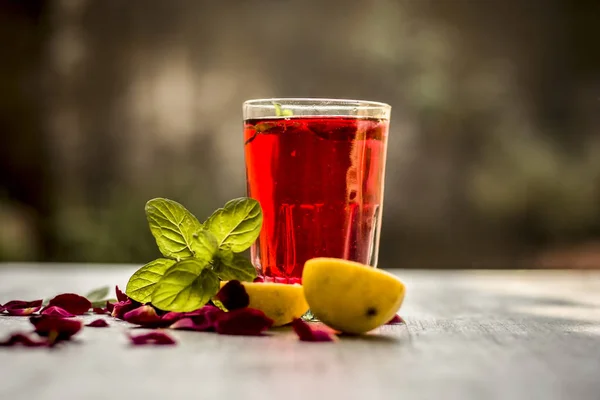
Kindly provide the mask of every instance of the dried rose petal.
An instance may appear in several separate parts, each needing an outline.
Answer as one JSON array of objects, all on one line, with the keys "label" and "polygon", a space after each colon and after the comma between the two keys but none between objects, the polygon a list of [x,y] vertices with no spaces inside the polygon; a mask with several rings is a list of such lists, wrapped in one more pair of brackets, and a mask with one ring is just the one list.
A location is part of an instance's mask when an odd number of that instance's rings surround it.
[{"label": "dried rose petal", "polygon": [[112,316],[121,319],[123,319],[124,315],[125,314],[130,311],[139,307],[141,303],[135,302],[134,301],[127,299],[129,300],[119,302],[115,304],[114,303],[113,309],[111,313]]},{"label": "dried rose petal", "polygon": [[149,305],[144,305],[139,307],[125,313],[122,319],[128,322],[139,325],[146,326],[156,326],[161,324],[161,322],[164,323],[158,315],[153,307]]},{"label": "dried rose petal", "polygon": [[56,342],[62,340],[69,340],[74,335],[82,329],[82,322],[78,320],[70,318],[65,318],[48,315],[42,315],[30,317],[30,322],[34,325],[36,333],[41,336],[46,336],[50,338],[50,345],[52,345]]},{"label": "dried rose petal", "polygon": [[229,311],[246,307],[249,305],[249,297],[243,285],[237,280],[231,280],[224,285],[219,291],[216,296],[216,297]]},{"label": "dried rose petal", "polygon": [[48,340],[42,340],[34,339],[30,338],[27,334],[23,333],[15,333],[3,341],[0,341],[0,347],[9,347],[18,345],[22,345],[26,347],[44,347],[49,346]]},{"label": "dried rose petal", "polygon": [[73,314],[78,315],[82,315],[88,311],[92,306],[90,301],[86,298],[82,296],[72,293],[66,293],[57,296],[50,300],[48,306],[57,306]]},{"label": "dried rose petal", "polygon": [[210,320],[213,322],[216,320],[216,314],[224,312],[217,307],[210,305],[206,305],[201,308],[190,312],[168,312],[161,317],[161,320],[165,322],[165,326],[171,324],[181,319],[185,318],[198,316],[205,315],[209,315]]},{"label": "dried rose petal", "polygon": [[396,314],[391,320],[386,323],[386,325],[390,325],[401,324],[405,323],[403,319],[398,315]]},{"label": "dried rose petal", "polygon": [[91,309],[94,314],[101,315],[110,314],[106,308],[104,308],[95,307]]},{"label": "dried rose petal", "polygon": [[3,305],[0,309],[0,313],[4,311],[13,316],[27,316],[39,311],[42,305],[42,300],[27,301],[13,300]]},{"label": "dried rose petal", "polygon": [[130,299],[125,293],[120,290],[118,286],[116,286],[115,289],[117,300],[119,302],[130,300]]},{"label": "dried rose petal", "polygon": [[106,322],[106,320],[99,318],[85,325],[85,326],[90,327],[95,327],[100,328],[107,327],[111,326]]},{"label": "dried rose petal", "polygon": [[168,326],[172,329],[180,330],[203,331],[210,331],[214,330],[213,324],[209,319],[204,316],[198,316],[200,317],[188,318],[184,318],[179,320]]},{"label": "dried rose petal", "polygon": [[272,326],[273,320],[267,317],[262,311],[250,308],[243,308],[227,312],[223,312],[218,318],[215,323],[215,329],[219,334],[240,335],[256,336],[261,334]]},{"label": "dried rose petal", "polygon": [[301,341],[318,342],[327,342],[334,341],[335,337],[332,333],[325,330],[320,329],[312,327],[309,324],[298,318],[292,322],[292,326],[295,332],[298,336]]},{"label": "dried rose petal", "polygon": [[68,318],[69,317],[75,317],[75,315],[60,307],[56,306],[49,306],[43,309],[41,313],[42,315],[46,315],[53,316]]},{"label": "dried rose petal", "polygon": [[161,331],[153,331],[145,334],[135,335],[128,335],[133,345],[173,345],[177,343],[172,337]]}]

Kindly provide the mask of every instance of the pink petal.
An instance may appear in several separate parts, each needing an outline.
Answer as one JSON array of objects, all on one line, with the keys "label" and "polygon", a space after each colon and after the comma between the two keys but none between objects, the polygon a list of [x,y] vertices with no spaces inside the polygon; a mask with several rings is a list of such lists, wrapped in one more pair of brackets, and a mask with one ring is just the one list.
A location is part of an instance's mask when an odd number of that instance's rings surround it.
[{"label": "pink petal", "polygon": [[125,293],[120,290],[118,286],[116,286],[115,289],[117,300],[119,302],[130,300],[130,299]]},{"label": "pink petal", "polygon": [[43,315],[55,316],[60,317],[75,317],[75,315],[60,307],[56,306],[49,306],[44,309],[41,313]]},{"label": "pink petal", "polygon": [[318,342],[328,342],[336,340],[335,336],[330,332],[312,327],[309,324],[298,318],[292,322],[292,326],[295,332],[298,336],[301,341]]},{"label": "pink petal", "polygon": [[164,323],[158,315],[153,307],[149,305],[144,305],[127,312],[123,316],[123,320],[135,324],[145,326],[155,326],[160,325],[162,321]]},{"label": "pink petal", "polygon": [[89,327],[93,327],[100,328],[107,327],[111,326],[106,322],[106,320],[99,318],[85,325],[85,326]]},{"label": "pink petal", "polygon": [[114,304],[113,309],[111,313],[112,316],[117,318],[122,319],[126,313],[139,307],[141,303],[135,302],[134,301],[127,299],[129,300],[119,302]]},{"label": "pink petal", "polygon": [[36,333],[41,336],[46,336],[50,338],[50,345],[52,345],[56,342],[62,340],[69,340],[74,335],[82,329],[82,322],[78,320],[70,318],[65,318],[48,315],[42,315],[30,317],[30,322],[34,325]]},{"label": "pink petal", "polygon": [[84,297],[73,293],[65,293],[57,296],[50,300],[48,306],[57,306],[73,314],[78,315],[82,315],[86,313],[92,306],[90,301]]},{"label": "pink petal", "polygon": [[216,307],[211,305],[206,305],[201,308],[190,312],[168,312],[164,314],[160,319],[165,322],[165,326],[173,323],[181,319],[185,318],[198,316],[205,315],[209,315],[209,319],[214,322],[218,313],[222,313],[223,311]]},{"label": "pink petal", "polygon": [[216,296],[216,297],[229,311],[246,307],[249,305],[249,297],[243,285],[237,280],[231,280],[224,285],[219,291]]},{"label": "pink petal", "polygon": [[161,331],[153,331],[145,334],[135,335],[128,335],[130,340],[133,345],[173,345],[177,343],[172,337]]},{"label": "pink petal", "polygon": [[386,325],[404,324],[405,322],[400,316],[396,314],[391,320],[386,323]]},{"label": "pink petal", "polygon": [[262,311],[250,308],[243,308],[227,312],[223,312],[218,318],[215,323],[215,330],[220,334],[239,335],[256,336],[261,334],[272,326],[273,321],[265,315]]},{"label": "pink petal", "polygon": [[10,347],[18,345],[22,345],[26,347],[45,347],[49,346],[48,340],[40,340],[29,338],[28,334],[22,333],[15,333],[6,339],[0,342],[0,347]]},{"label": "pink petal", "polygon": [[203,316],[199,317],[181,319],[168,326],[172,329],[180,330],[203,331],[210,331],[214,330],[213,323]]},{"label": "pink petal", "polygon": [[42,304],[42,300],[27,301],[13,300],[3,305],[0,309],[0,313],[4,311],[13,316],[25,316],[30,315],[40,310]]}]

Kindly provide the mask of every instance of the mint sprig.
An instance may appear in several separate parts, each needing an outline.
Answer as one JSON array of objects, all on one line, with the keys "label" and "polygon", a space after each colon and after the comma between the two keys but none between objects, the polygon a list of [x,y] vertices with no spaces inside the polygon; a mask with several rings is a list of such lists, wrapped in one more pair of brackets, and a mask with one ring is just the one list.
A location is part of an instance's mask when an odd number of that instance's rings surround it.
[{"label": "mint sprig", "polygon": [[275,109],[275,113],[277,117],[278,117],[285,116],[283,117],[289,116],[293,116],[293,111],[289,109],[284,109],[280,103],[274,102],[272,103]]},{"label": "mint sprig", "polygon": [[259,235],[262,225],[262,211],[258,202],[250,198],[240,198],[229,201],[224,207],[217,210],[203,224],[181,204],[169,199],[158,198],[149,201],[146,206],[146,213],[151,232],[155,238],[159,249],[164,256],[145,265],[133,274],[127,285],[126,294],[134,300],[143,303],[151,303],[161,310],[184,312],[194,310],[206,304],[219,290],[219,280],[229,280],[252,281],[256,276],[256,270],[249,260],[239,253],[249,248]]}]

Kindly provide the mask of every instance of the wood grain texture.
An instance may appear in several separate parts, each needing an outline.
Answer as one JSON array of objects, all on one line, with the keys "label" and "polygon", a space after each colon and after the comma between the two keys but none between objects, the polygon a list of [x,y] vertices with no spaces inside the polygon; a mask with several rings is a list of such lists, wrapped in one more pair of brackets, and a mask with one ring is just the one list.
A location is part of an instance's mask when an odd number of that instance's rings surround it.
[{"label": "wood grain texture", "polygon": [[[0,349],[0,400],[111,399],[116,397],[130,399],[374,399],[599,399],[600,395],[600,272],[587,271],[396,271],[407,284],[408,292],[401,314],[406,319],[406,325],[384,327],[364,338],[344,338],[336,343],[301,343],[287,328],[274,332],[271,337],[232,337],[206,333],[173,332],[180,344],[167,348],[131,348],[125,335],[128,324],[110,319],[111,329],[84,329],[74,344],[53,350],[13,348]],[[81,293],[105,284],[118,284],[123,287],[136,266],[0,264],[0,303],[15,299],[35,299],[69,291]],[[25,318],[0,317],[0,338],[12,331],[30,329]]]}]

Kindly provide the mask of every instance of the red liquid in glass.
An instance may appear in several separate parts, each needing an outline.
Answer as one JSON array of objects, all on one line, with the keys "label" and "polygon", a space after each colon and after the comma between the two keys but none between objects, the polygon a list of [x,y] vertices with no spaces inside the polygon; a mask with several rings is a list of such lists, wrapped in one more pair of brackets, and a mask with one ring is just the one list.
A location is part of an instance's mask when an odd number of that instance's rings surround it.
[{"label": "red liquid in glass", "polygon": [[266,278],[281,282],[299,283],[305,261],[315,257],[337,257],[372,265],[376,263],[380,224],[387,135],[389,122],[385,120],[353,117],[331,117],[321,116],[261,119],[245,121],[244,132],[248,195],[261,203],[264,220],[259,238],[251,250],[252,260]]}]

